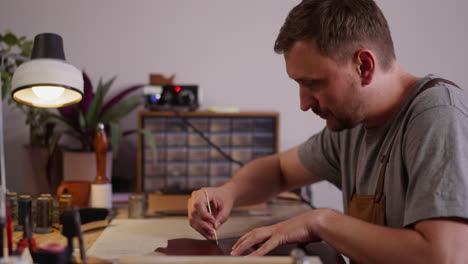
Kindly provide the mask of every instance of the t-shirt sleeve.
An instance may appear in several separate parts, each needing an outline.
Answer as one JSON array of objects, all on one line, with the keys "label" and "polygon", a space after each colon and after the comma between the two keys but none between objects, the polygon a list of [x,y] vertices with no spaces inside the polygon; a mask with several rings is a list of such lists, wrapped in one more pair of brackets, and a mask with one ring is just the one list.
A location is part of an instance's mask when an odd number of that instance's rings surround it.
[{"label": "t-shirt sleeve", "polygon": [[304,167],[306,168],[316,176],[320,178],[328,181],[335,185],[337,188],[341,189],[341,176],[339,168],[339,142],[337,133],[333,133],[326,128],[319,133],[311,137],[299,146],[298,152],[299,158]]},{"label": "t-shirt sleeve", "polygon": [[408,171],[408,189],[407,187],[404,221],[405,227],[421,220],[440,217],[459,217],[468,218],[468,116],[453,104],[431,108],[420,113],[409,121],[403,144],[403,158]]}]

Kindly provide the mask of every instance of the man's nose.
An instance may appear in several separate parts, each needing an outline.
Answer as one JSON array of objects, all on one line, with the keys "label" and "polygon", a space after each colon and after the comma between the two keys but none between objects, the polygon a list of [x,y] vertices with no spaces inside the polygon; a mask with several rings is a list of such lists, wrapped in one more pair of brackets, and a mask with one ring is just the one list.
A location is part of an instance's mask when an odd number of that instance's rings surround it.
[{"label": "man's nose", "polygon": [[300,87],[300,107],[302,111],[308,111],[309,109],[313,109],[318,107],[319,104],[318,103],[317,99],[304,88],[302,87]]}]

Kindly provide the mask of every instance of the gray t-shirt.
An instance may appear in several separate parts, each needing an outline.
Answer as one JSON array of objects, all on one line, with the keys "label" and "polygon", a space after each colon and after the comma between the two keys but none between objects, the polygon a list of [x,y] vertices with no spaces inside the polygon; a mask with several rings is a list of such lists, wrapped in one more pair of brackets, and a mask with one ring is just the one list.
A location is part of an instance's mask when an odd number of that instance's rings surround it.
[{"label": "gray t-shirt", "polygon": [[315,175],[332,183],[342,190],[345,212],[347,212],[353,185],[353,176],[356,172],[356,190],[358,195],[373,195],[376,187],[381,158],[387,150],[392,136],[397,133],[386,171],[384,191],[386,198],[386,224],[392,227],[406,227],[420,220],[439,217],[459,217],[468,218],[468,96],[462,89],[443,83],[439,83],[419,94],[409,106],[410,99],[414,97],[423,84],[436,76],[428,75],[418,81],[395,115],[382,126],[369,129],[362,125],[339,132],[333,132],[326,128],[299,146],[299,157],[303,165]]}]

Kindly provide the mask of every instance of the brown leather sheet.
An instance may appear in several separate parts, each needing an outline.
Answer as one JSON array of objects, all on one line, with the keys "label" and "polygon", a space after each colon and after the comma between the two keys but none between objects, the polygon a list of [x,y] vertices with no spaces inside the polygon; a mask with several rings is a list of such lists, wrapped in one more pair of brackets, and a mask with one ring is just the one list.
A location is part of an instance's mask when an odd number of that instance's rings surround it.
[{"label": "brown leather sheet", "polygon": [[[166,255],[181,256],[215,256],[230,255],[231,249],[232,247],[239,238],[226,238],[218,240],[219,244],[212,240],[202,240],[182,238],[169,240],[166,248],[161,247],[154,250],[155,251]],[[326,244],[321,242],[317,242],[313,243],[309,243],[302,247],[306,251],[307,255],[314,256],[319,256],[323,263],[326,264],[345,263],[340,254],[335,250]],[[298,247],[298,244],[289,244],[280,246],[273,250],[267,255],[272,256],[288,256],[293,249]],[[255,248],[245,251],[243,255],[246,255],[252,252]]]}]

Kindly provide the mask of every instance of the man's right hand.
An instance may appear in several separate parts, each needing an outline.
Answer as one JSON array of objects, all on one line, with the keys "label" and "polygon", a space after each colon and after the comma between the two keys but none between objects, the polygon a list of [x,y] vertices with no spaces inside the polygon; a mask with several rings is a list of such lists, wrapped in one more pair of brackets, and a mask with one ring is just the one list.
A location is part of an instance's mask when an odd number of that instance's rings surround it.
[{"label": "man's right hand", "polygon": [[[203,188],[193,192],[188,202],[188,212],[189,222],[192,227],[207,239],[214,239],[214,230],[218,229],[228,218],[234,203],[234,198],[230,192],[223,187],[215,187],[213,188]],[[205,192],[207,191],[210,202],[211,208],[213,215],[209,213]]]}]

